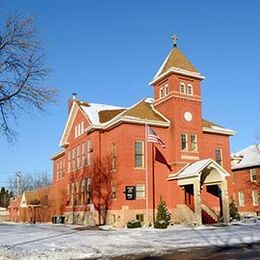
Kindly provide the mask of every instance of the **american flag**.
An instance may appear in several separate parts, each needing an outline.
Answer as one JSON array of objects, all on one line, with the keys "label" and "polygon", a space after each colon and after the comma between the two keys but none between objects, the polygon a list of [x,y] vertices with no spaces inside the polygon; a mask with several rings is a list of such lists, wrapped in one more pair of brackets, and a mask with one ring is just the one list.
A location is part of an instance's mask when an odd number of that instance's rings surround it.
[{"label": "american flag", "polygon": [[148,126],[148,142],[157,143],[161,145],[163,147],[161,148],[166,148],[165,144],[163,142],[160,138],[155,132],[153,129]]}]

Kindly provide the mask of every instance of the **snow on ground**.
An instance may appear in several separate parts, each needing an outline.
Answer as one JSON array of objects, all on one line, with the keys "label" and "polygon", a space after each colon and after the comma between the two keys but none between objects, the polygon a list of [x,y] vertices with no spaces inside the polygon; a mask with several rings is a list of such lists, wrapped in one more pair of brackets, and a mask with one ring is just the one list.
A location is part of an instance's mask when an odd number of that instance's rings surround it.
[{"label": "snow on ground", "polygon": [[144,253],[152,255],[159,255],[165,252],[179,248],[210,246],[219,246],[221,247],[244,243],[248,244],[260,242],[260,222],[253,224],[241,224],[225,226],[208,226],[192,227],[177,225],[171,227],[165,230],[159,230],[151,228],[125,229],[87,230],[80,231],[75,229],[76,225],[28,224],[12,224],[10,223],[0,224],[0,259],[72,259],[101,258],[106,259],[113,256],[117,256],[129,254],[140,254]]}]

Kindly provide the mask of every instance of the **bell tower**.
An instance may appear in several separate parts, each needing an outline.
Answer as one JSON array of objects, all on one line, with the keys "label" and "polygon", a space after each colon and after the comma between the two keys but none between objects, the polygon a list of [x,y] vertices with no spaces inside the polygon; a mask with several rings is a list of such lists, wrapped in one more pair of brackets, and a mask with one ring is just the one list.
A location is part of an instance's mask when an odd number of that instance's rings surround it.
[{"label": "bell tower", "polygon": [[188,162],[196,161],[200,159],[200,145],[202,142],[202,123],[201,102],[200,83],[204,78],[184,55],[177,46],[177,35],[172,36],[173,46],[170,52],[156,74],[150,84],[154,90],[154,98],[155,100],[154,107],[170,120],[171,124],[168,139],[171,145],[170,157],[173,165],[178,165],[181,167]]}]

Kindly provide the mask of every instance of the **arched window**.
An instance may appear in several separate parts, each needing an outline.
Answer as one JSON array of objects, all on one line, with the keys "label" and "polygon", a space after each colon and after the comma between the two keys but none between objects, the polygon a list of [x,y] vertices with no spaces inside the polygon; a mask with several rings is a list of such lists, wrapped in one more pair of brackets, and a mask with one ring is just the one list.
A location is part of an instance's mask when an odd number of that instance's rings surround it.
[{"label": "arched window", "polygon": [[182,81],[180,84],[180,93],[182,94],[186,94],[185,85]]},{"label": "arched window", "polygon": [[159,92],[160,98],[162,98],[164,97],[164,88],[162,86],[160,89],[160,94]]},{"label": "arched window", "polygon": [[165,84],[164,90],[165,94],[165,96],[167,96],[169,92],[168,88],[168,84]]},{"label": "arched window", "polygon": [[191,84],[188,84],[187,89],[187,94],[189,95],[193,95],[193,88]]}]

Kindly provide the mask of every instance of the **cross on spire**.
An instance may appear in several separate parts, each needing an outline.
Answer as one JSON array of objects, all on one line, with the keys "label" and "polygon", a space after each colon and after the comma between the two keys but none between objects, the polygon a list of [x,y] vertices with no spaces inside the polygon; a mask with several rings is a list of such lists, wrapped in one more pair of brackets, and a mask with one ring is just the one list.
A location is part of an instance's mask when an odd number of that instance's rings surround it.
[{"label": "cross on spire", "polygon": [[173,41],[173,46],[176,47],[177,47],[177,42],[178,38],[176,34],[175,34],[172,36],[171,37]]}]

